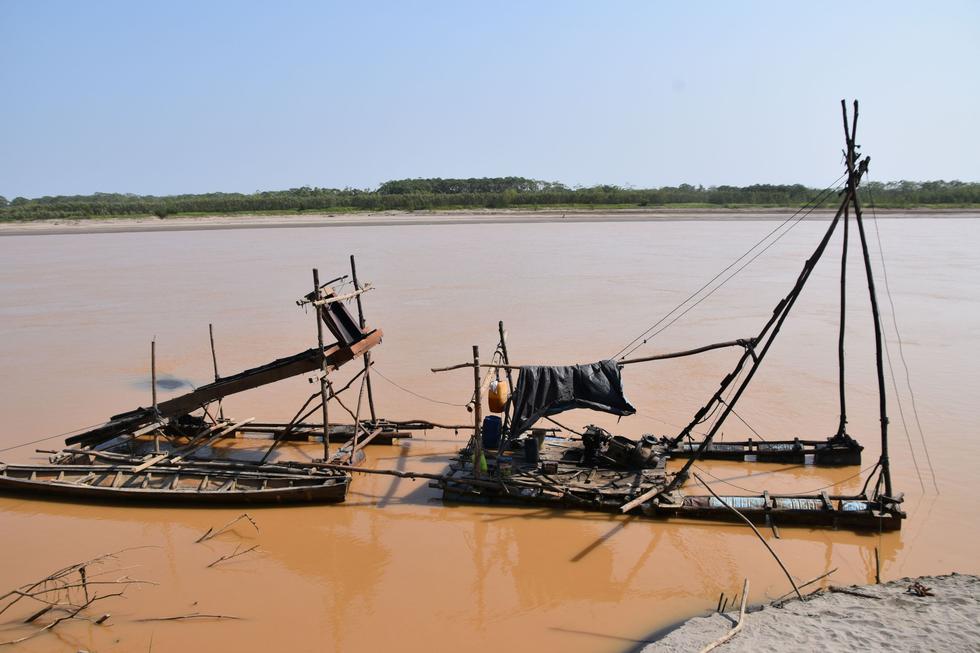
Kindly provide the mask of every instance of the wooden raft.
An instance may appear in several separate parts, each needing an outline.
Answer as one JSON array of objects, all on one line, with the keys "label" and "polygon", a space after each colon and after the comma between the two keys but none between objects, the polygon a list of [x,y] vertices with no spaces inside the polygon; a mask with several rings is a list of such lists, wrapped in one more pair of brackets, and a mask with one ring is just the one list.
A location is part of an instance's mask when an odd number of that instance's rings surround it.
[{"label": "wooden raft", "polygon": [[497,455],[492,452],[485,452],[489,472],[476,474],[472,462],[472,451],[468,448],[461,451],[451,464],[445,479],[432,482],[430,486],[442,489],[444,499],[450,501],[490,503],[529,503],[614,512],[631,497],[666,485],[666,472],[662,460],[657,466],[644,469],[611,469],[588,466],[583,463],[581,443],[555,438],[546,438],[540,448],[540,463],[525,463],[522,451],[507,452],[513,467],[511,475],[500,475]]}]

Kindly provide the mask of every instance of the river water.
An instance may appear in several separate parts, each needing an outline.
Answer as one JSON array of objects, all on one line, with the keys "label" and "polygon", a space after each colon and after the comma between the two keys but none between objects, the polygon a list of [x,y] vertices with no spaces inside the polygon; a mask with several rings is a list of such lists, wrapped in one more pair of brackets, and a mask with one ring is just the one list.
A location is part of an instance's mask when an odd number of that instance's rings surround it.
[{"label": "river water", "polygon": [[[326,279],[346,272],[348,253],[357,255],[359,274],[377,288],[364,297],[369,322],[386,333],[375,355],[374,388],[381,416],[463,423],[473,378],[466,370],[434,375],[427,368],[466,361],[474,343],[492,352],[498,319],[505,322],[513,362],[568,364],[608,358],[778,224],[771,221],[684,221],[668,222],[350,227],[0,237],[0,449],[85,426],[148,401],[149,342],[155,335],[161,376],[198,385],[212,377],[207,324],[215,324],[219,369],[228,374],[315,344],[314,319],[293,303],[310,288],[312,266]],[[492,651],[507,650],[624,651],[636,648],[660,628],[714,608],[721,591],[733,596],[748,576],[752,602],[778,597],[791,589],[772,559],[745,526],[650,521],[595,514],[497,506],[447,506],[422,482],[358,475],[345,505],[249,509],[260,530],[243,527],[203,544],[194,543],[205,530],[233,519],[241,510],[88,506],[0,496],[0,591],[27,582],[74,562],[132,546],[110,567],[152,582],[102,604],[113,615],[104,626],[74,621],[22,644],[22,650],[164,650]],[[980,220],[928,218],[880,220],[889,281],[938,494],[915,422],[879,267],[879,288],[908,437],[889,381],[893,476],[910,515],[900,533],[880,535],[784,528],[772,544],[799,581],[831,570],[835,584],[866,583],[874,578],[874,550],[879,547],[885,579],[953,571],[978,572],[976,496],[980,450],[974,422],[980,318]],[[832,245],[737,411],[762,438],[827,437],[838,423],[836,354],[839,251]],[[803,222],[725,286],[635,353],[650,354],[754,335],[791,284],[828,223]],[[639,414],[621,420],[577,411],[563,417],[573,427],[593,422],[627,435],[674,433],[713,391],[739,352],[723,349],[697,357],[626,367],[624,384]],[[864,467],[874,464],[879,450],[872,331],[858,249],[850,257],[847,329],[849,432],[865,445]],[[863,480],[857,468],[827,469],[707,462],[700,464],[717,491],[810,490],[838,482],[835,491],[857,491]],[[465,438],[450,431],[432,431],[392,446],[370,447],[368,465],[439,473]],[[314,388],[299,377],[226,400],[225,413],[237,418],[288,419]],[[137,621],[194,612],[239,616],[235,621]],[[6,462],[44,461],[32,446],[0,453]],[[745,423],[733,419],[723,428],[723,439],[754,437]],[[259,550],[209,569],[213,559],[254,543]],[[2,640],[31,632],[1,616]],[[290,456],[315,457],[318,446],[288,445]],[[359,367],[352,364],[335,375],[341,383]],[[34,446],[57,447],[57,438]]]}]

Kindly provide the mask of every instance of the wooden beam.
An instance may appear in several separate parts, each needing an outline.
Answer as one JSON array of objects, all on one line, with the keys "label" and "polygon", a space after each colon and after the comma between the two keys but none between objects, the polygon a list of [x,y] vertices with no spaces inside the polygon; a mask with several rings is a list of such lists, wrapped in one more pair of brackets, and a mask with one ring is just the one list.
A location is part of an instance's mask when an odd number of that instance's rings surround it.
[{"label": "wooden beam", "polygon": [[[190,393],[159,403],[158,412],[161,417],[168,418],[190,413],[211,402],[229,395],[238,393],[319,369],[323,360],[328,370],[336,369],[380,343],[383,333],[380,329],[376,329],[348,347],[336,343],[320,351],[316,348],[223,378],[214,383],[203,386]],[[65,439],[67,445],[81,443],[91,445],[144,426],[150,421],[158,418],[151,409],[142,408],[113,417],[110,422],[95,429]]]},{"label": "wooden beam", "polygon": [[312,304],[317,307],[358,297],[362,294],[373,289],[372,284],[366,282],[362,288],[346,294],[334,296],[319,300],[313,301]]},{"label": "wooden beam", "polygon": [[[628,365],[637,363],[669,359],[694,355],[708,351],[735,346],[750,347],[754,344],[754,339],[738,339],[709,345],[689,350],[667,353],[640,358],[622,360],[616,362],[620,366]],[[519,370],[527,365],[499,364],[482,364],[483,368],[510,370]],[[473,367],[474,363],[468,362],[441,368],[430,368],[433,373],[442,372],[465,368]]]}]

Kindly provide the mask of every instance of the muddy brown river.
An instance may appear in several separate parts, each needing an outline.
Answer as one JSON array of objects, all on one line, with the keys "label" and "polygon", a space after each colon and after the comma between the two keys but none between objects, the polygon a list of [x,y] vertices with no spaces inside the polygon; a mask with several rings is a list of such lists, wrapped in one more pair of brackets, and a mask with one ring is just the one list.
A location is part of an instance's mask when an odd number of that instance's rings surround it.
[{"label": "muddy brown river", "polygon": [[[772,221],[688,221],[668,222],[350,227],[0,237],[0,449],[93,424],[148,401],[149,341],[157,338],[158,368],[170,386],[211,380],[208,322],[215,324],[219,368],[228,374],[314,345],[314,319],[293,303],[310,288],[312,266],[326,278],[345,273],[348,253],[357,255],[359,274],[378,288],[364,297],[369,322],[386,332],[376,354],[375,393],[381,416],[464,423],[473,378],[467,370],[435,375],[428,368],[467,360],[474,343],[491,352],[499,319],[505,322],[513,362],[570,364],[609,357],[774,227]],[[249,509],[260,532],[242,526],[207,543],[194,543],[203,532],[236,516],[241,509],[187,509],[80,505],[0,496],[0,592],[72,563],[131,546],[110,568],[152,582],[102,604],[113,615],[105,625],[74,621],[19,645],[22,651],[120,650],[355,651],[628,651],[673,622],[714,609],[721,591],[733,596],[748,576],[752,602],[776,598],[791,587],[748,528],[513,507],[444,505],[424,482],[357,475],[345,505]],[[833,569],[835,584],[871,582],[878,546],[885,579],[957,571],[980,573],[976,492],[980,450],[974,412],[980,383],[980,219],[892,219],[879,222],[892,295],[938,493],[915,421],[882,280],[881,301],[908,437],[889,381],[893,479],[910,515],[901,532],[883,535],[786,528],[771,543],[799,581]],[[839,250],[830,248],[737,411],[764,438],[830,437],[838,423],[836,354]],[[792,284],[827,222],[803,222],[730,282],[637,352],[650,354],[754,335]],[[592,422],[629,436],[676,433],[714,389],[739,353],[725,349],[690,358],[631,366],[623,370],[627,394],[640,412],[626,419],[573,411],[561,420],[576,428]],[[879,450],[871,318],[856,248],[851,257],[847,335],[849,432],[866,446],[863,468],[874,464]],[[861,489],[860,467],[843,469],[700,462],[718,492]],[[439,473],[465,436],[433,430],[396,445],[369,447],[367,465]],[[287,420],[314,389],[302,376],[226,400],[226,416]],[[0,453],[5,462],[44,461],[33,449],[60,445],[54,439]],[[196,612],[239,616],[241,621],[139,621]],[[0,616],[0,641],[31,632],[10,614]],[[723,439],[755,437],[744,423],[732,419],[723,428]],[[209,569],[215,558],[255,543],[258,551]],[[287,454],[312,459],[320,447],[295,444]],[[357,370],[353,364],[335,375],[341,383]],[[172,386],[161,398],[187,390]]]}]

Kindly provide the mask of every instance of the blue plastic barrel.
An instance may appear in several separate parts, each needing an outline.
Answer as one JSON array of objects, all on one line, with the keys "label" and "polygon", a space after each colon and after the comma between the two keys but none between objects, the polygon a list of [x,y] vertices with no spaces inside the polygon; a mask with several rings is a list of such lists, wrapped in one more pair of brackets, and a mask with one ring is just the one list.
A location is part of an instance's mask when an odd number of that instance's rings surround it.
[{"label": "blue plastic barrel", "polygon": [[494,415],[488,415],[484,417],[482,428],[482,441],[484,449],[497,449],[499,446],[502,427],[502,422],[501,417]]}]

